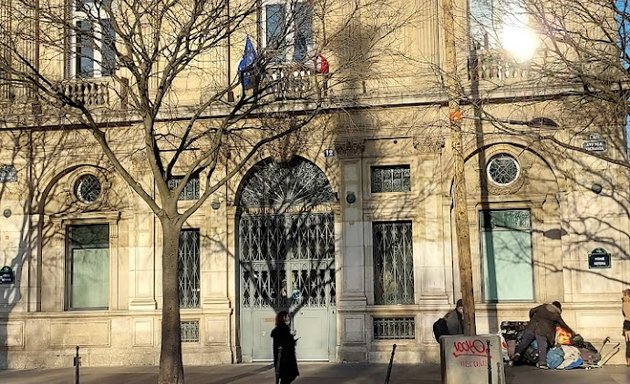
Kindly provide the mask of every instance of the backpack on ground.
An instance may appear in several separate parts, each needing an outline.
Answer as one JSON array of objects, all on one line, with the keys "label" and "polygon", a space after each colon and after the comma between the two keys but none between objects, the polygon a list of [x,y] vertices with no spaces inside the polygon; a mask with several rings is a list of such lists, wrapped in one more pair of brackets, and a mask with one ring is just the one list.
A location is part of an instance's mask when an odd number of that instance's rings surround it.
[{"label": "backpack on ground", "polygon": [[581,357],[586,365],[590,365],[597,364],[601,359],[601,355],[598,350],[594,347],[592,343],[585,341],[581,338],[573,337],[573,345],[579,349]]},{"label": "backpack on ground", "polygon": [[447,323],[445,319],[441,318],[434,322],[433,327],[433,333],[435,338],[438,343],[441,336],[445,335],[449,335],[449,333]]},{"label": "backpack on ground", "polygon": [[524,363],[530,365],[535,365],[539,360],[538,345],[536,340],[535,340],[530,343],[530,344],[526,349],[521,358]]}]

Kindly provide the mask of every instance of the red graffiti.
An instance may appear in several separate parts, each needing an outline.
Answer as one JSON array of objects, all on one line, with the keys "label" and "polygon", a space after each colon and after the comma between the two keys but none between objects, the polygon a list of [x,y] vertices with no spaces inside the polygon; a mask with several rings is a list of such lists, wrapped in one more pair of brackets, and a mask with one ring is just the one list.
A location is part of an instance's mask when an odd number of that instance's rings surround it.
[{"label": "red graffiti", "polygon": [[487,361],[483,360],[475,360],[471,361],[462,361],[460,362],[460,366],[467,368],[476,368],[483,367],[487,366]]},{"label": "red graffiti", "polygon": [[484,357],[488,355],[488,350],[483,340],[479,339],[474,340],[456,341],[453,344],[453,356],[457,358],[457,357],[462,356],[484,356]]}]

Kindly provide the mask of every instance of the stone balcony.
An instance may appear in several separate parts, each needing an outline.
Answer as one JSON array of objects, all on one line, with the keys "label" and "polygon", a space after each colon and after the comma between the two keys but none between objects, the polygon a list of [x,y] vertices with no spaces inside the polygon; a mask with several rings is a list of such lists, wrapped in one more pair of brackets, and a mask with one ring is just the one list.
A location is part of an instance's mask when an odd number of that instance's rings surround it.
[{"label": "stone balcony", "polygon": [[296,65],[283,65],[273,66],[268,68],[262,82],[267,94],[271,94],[275,100],[289,100],[314,99],[326,96],[327,91],[327,87],[325,75],[318,73],[312,68],[306,66],[294,64]]},{"label": "stone balcony", "polygon": [[490,49],[478,49],[470,52],[468,58],[468,80],[478,79],[480,81],[486,81],[494,83],[501,82],[501,83],[522,81],[528,77],[529,67],[529,63],[519,63],[510,57],[504,52],[500,50]]},{"label": "stone balcony", "polygon": [[106,108],[113,110],[127,110],[129,83],[127,78],[120,78],[116,81],[107,77],[102,78],[89,78],[67,79],[58,83],[59,90],[75,102],[80,103],[91,109]]},{"label": "stone balcony", "polygon": [[59,91],[64,94],[73,101],[91,108],[98,107],[110,107],[110,97],[112,82],[107,78],[83,78],[77,79],[65,80],[59,83]]}]

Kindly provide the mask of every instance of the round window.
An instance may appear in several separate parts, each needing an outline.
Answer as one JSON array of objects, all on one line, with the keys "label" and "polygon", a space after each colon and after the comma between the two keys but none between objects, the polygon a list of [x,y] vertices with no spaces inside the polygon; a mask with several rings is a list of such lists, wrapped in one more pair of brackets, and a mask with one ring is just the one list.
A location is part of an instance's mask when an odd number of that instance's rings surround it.
[{"label": "round window", "polygon": [[76,182],[75,185],[75,195],[81,202],[86,203],[92,203],[96,201],[100,195],[102,190],[100,180],[96,176],[91,174],[81,176]]},{"label": "round window", "polygon": [[519,165],[516,159],[508,154],[500,154],[491,158],[487,166],[487,173],[490,179],[495,183],[501,186],[506,186],[514,182],[518,178],[520,171]]}]

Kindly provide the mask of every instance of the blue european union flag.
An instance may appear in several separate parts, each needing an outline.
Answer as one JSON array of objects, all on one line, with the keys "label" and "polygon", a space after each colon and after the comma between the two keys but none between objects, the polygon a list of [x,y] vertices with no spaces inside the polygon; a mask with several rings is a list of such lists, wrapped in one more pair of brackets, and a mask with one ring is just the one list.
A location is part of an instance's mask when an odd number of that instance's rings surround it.
[{"label": "blue european union flag", "polygon": [[239,77],[244,89],[247,89],[253,86],[255,64],[256,56],[256,52],[254,48],[253,44],[249,36],[247,34],[243,56],[238,66],[238,73]]}]

